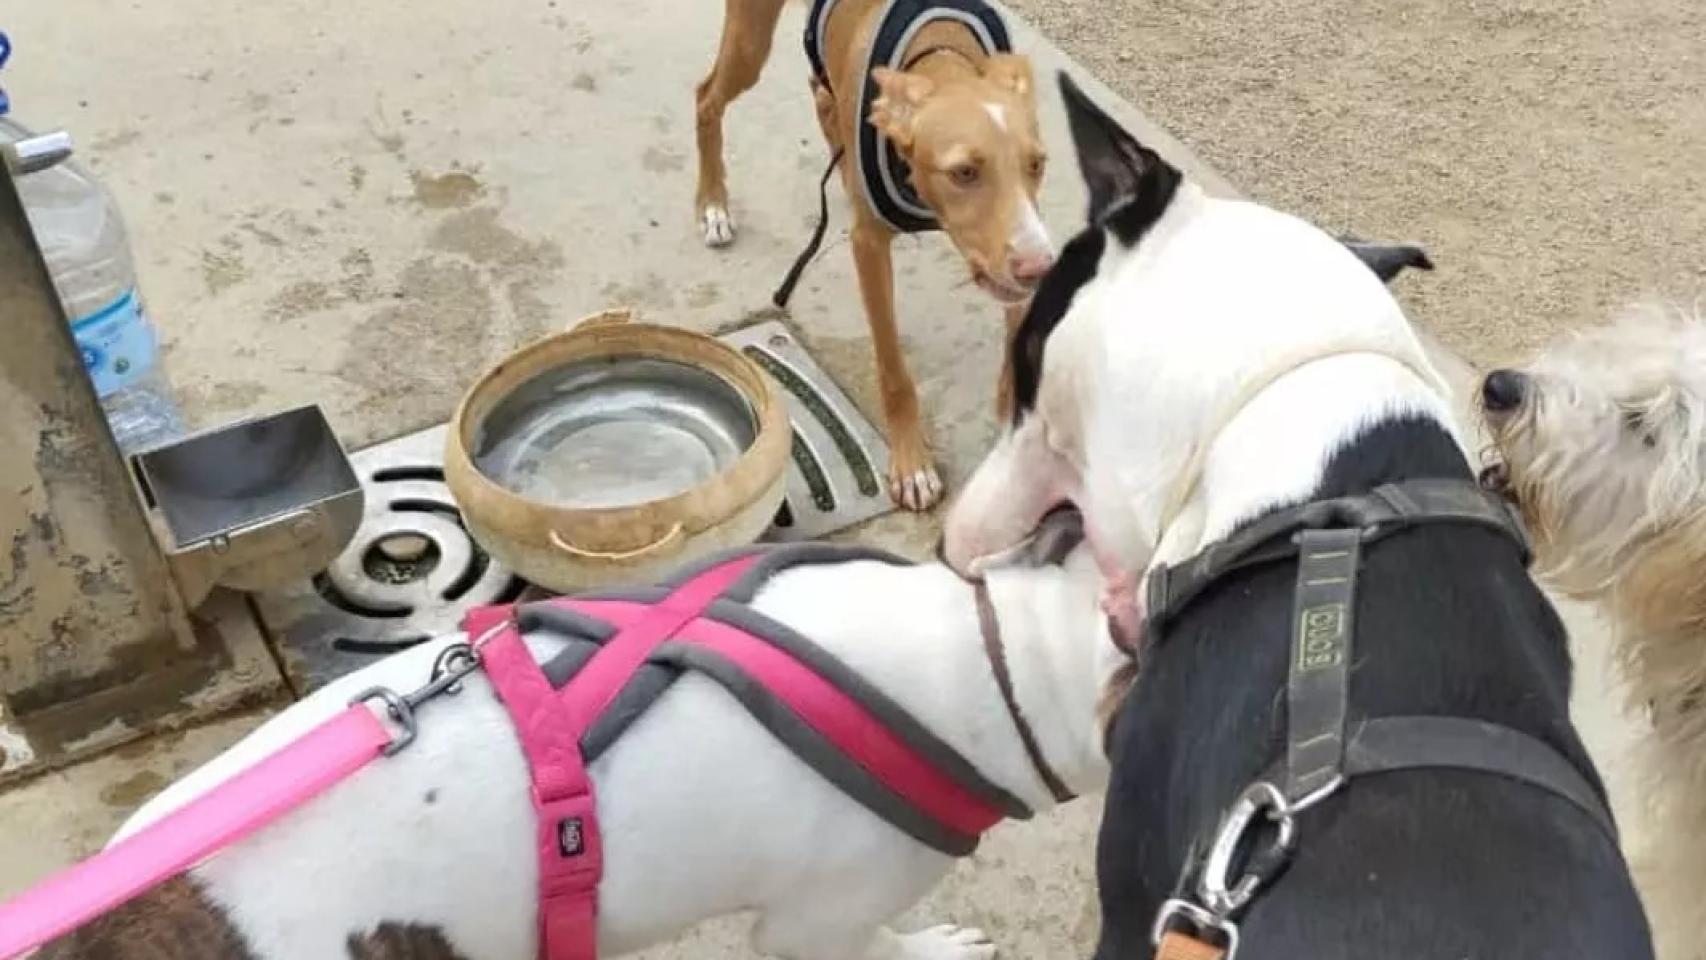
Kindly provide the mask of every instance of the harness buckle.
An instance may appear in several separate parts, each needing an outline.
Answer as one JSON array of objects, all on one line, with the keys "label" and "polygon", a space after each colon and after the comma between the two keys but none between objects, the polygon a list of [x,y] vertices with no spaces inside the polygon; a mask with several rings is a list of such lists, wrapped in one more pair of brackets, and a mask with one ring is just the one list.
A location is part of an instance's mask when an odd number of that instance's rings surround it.
[{"label": "harness buckle", "polygon": [[[1280,871],[1296,846],[1296,826],[1293,811],[1280,789],[1267,781],[1257,781],[1245,789],[1224,816],[1208,853],[1198,884],[1198,898],[1216,917],[1231,917],[1243,909],[1265,883]],[[1235,858],[1254,827],[1260,826],[1258,815],[1276,830],[1274,838],[1266,847],[1250,853],[1242,874],[1234,883],[1231,878]]]},{"label": "harness buckle", "polygon": [[1234,960],[1239,944],[1239,931],[1235,922],[1186,899],[1173,898],[1165,901],[1159,910],[1151,932],[1151,944],[1160,949],[1169,934],[1183,934],[1211,948],[1222,950],[1222,960]]}]

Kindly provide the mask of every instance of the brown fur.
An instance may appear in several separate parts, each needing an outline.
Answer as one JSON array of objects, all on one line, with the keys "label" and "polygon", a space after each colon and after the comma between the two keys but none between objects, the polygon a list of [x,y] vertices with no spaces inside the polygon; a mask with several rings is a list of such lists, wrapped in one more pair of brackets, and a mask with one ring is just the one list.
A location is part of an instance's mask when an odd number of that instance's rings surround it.
[{"label": "brown fur", "polygon": [[465,960],[451,946],[439,928],[427,926],[391,923],[382,923],[373,933],[349,936],[348,942],[350,960]]},{"label": "brown fur", "polygon": [[213,902],[194,880],[184,877],[171,879],[138,898],[103,915],[73,933],[44,947],[36,960],[251,960],[255,957],[222,908]]},{"label": "brown fur", "polygon": [[[1036,121],[1034,80],[1028,59],[1012,55],[985,56],[968,30],[958,24],[934,23],[921,30],[904,55],[937,49],[906,71],[875,70],[881,93],[868,118],[857,115],[867,37],[883,5],[877,0],[840,0],[825,27],[824,47],[832,91],[812,84],[819,125],[831,149],[850,146],[867,119],[890,137],[913,169],[914,187],[935,213],[976,280],[985,289],[1023,298],[1039,276],[1019,276],[1009,247],[1022,210],[1016,199],[1023,195],[1034,205],[1046,161]],[[869,210],[860,196],[850,150],[840,165],[853,213],[850,243],[874,347],[883,412],[891,448],[890,487],[895,499],[911,509],[927,509],[941,497],[941,483],[925,438],[916,387],[905,360],[895,314],[891,249],[894,233]],[[729,104],[756,83],[770,52],[784,0],[728,0],[717,60],[697,89],[698,212],[728,206],[722,123]],[[990,119],[985,104],[999,104],[1006,118],[1003,130]],[[1008,330],[1022,317],[1022,307],[1007,308]],[[1005,409],[1010,399],[998,393],[997,406]]]}]

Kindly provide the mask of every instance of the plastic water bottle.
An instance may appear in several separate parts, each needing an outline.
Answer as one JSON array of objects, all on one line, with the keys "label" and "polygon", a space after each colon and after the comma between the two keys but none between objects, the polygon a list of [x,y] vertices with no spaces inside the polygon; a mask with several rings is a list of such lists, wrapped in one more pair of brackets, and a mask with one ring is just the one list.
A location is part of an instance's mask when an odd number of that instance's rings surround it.
[{"label": "plastic water bottle", "polygon": [[[182,419],[160,362],[158,335],[139,294],[127,232],[117,207],[108,191],[80,165],[66,161],[17,178],[20,196],[71,324],[73,335],[118,444],[127,453],[141,452],[182,434]],[[8,104],[0,91],[0,144],[30,138],[31,132],[5,115]],[[0,33],[0,66],[10,48]]]}]

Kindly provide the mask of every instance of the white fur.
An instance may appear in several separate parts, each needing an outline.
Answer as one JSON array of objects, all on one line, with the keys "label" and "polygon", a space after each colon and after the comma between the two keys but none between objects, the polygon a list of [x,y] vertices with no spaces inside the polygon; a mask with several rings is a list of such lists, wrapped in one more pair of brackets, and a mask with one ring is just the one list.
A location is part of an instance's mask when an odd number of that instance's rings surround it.
[{"label": "white fur", "polygon": [[1630,859],[1653,925],[1659,955],[1670,960],[1696,960],[1706,955],[1706,903],[1698,893],[1702,862],[1706,863],[1706,614],[1706,320],[1694,313],[1648,305],[1629,311],[1610,324],[1567,336],[1520,370],[1527,378],[1522,402],[1515,410],[1485,413],[1489,431],[1534,538],[1538,573],[1555,589],[1602,606],[1613,625],[1615,651],[1634,709],[1648,726],[1636,753],[1651,830],[1644,831]]},{"label": "white fur", "polygon": [[706,205],[701,214],[701,228],[705,244],[714,248],[726,246],[732,243],[736,234],[734,221],[726,207],[716,204]]},{"label": "white fur", "polygon": [[1009,246],[1015,258],[1038,257],[1052,258],[1055,252],[1051,237],[1039,213],[1036,205],[1022,188],[1018,202],[1020,214]]},{"label": "white fur", "polygon": [[1004,105],[992,102],[985,102],[983,106],[999,130],[1005,134],[1009,128]]},{"label": "white fur", "polygon": [[[756,910],[755,947],[784,957],[982,960],[994,952],[981,932],[944,928],[897,936],[881,926],[928,891],[952,862],[876,818],[803,765],[712,680],[689,675],[677,682],[593,767],[606,853],[599,932],[601,954],[613,957],[670,938],[703,919],[740,910]],[[376,762],[263,832],[234,846],[193,873],[229,914],[259,960],[342,956],[346,939],[388,921],[439,926],[458,954],[476,960],[534,960],[536,871],[527,772],[509,721],[483,676],[475,674],[462,694],[423,707],[420,740],[395,758]],[[899,702],[988,776],[1039,810],[1053,802],[1024,754],[987,664],[969,586],[941,565],[904,568],[863,561],[784,571],[760,592],[753,606],[812,638]],[[1077,791],[1097,790],[1107,775],[1094,717],[1096,694],[1118,659],[1095,612],[1096,573],[1082,553],[1063,567],[993,570],[988,584],[1001,624],[1018,699],[1054,769]],[[438,651],[462,637],[451,635],[413,649],[327,685],[146,805],[124,831],[146,824],[336,712],[358,691],[377,684],[403,691],[422,684]],[[533,652],[548,657],[553,643],[540,641]]]},{"label": "white fur", "polygon": [[[1275,503],[1305,494],[1317,484],[1330,455],[1372,422],[1392,413],[1410,410],[1433,418],[1452,432],[1450,407],[1405,316],[1377,278],[1334,239],[1299,219],[1252,203],[1210,197],[1188,181],[1134,251],[1111,237],[1097,277],[1081,291],[1047,343],[1037,408],[1003,437],[954,505],[947,523],[946,556],[958,569],[972,569],[977,557],[1004,550],[1050,499],[1072,500],[1080,509],[1112,593],[1135,594],[1137,581],[1153,561],[1178,561]],[[1299,365],[1249,397],[1244,385],[1264,379],[1290,356],[1306,356],[1324,344],[1340,353]],[[1201,478],[1175,517],[1167,517],[1170,497],[1199,465]],[[1046,462],[1012,453],[1041,448],[1053,451]]]}]

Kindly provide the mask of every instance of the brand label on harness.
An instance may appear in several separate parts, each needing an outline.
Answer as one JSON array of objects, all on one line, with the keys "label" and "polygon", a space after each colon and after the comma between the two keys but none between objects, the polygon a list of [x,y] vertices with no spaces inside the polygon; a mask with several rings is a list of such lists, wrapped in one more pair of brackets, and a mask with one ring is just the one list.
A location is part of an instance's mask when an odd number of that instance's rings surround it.
[{"label": "brand label on harness", "polygon": [[1300,673],[1334,667],[1341,663],[1344,653],[1346,608],[1343,603],[1331,603],[1305,608],[1302,612],[1297,655],[1297,668]]},{"label": "brand label on harness", "polygon": [[584,847],[583,825],[581,817],[569,817],[560,821],[558,825],[558,845],[560,855],[564,857],[578,856],[583,853]]}]

